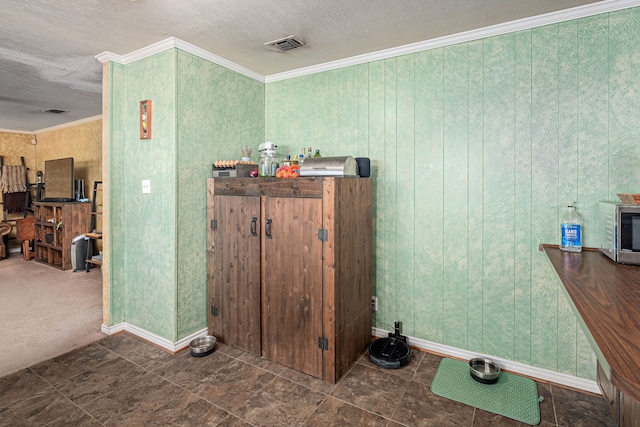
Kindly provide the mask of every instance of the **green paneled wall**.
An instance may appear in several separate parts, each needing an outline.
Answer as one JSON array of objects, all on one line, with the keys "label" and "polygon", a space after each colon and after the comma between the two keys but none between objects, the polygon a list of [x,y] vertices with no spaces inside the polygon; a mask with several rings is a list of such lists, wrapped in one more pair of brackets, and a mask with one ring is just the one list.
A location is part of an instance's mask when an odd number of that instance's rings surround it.
[{"label": "green paneled wall", "polygon": [[[112,264],[111,291],[123,297],[123,305],[120,299],[111,301],[111,312],[120,314],[112,317],[111,324],[123,321],[168,339],[175,338],[176,322],[175,312],[176,302],[175,282],[176,272],[176,213],[175,209],[177,193],[175,184],[176,168],[176,51],[170,50],[124,66],[111,66],[118,71],[119,81],[112,84],[111,110],[117,118],[111,126],[109,169],[110,173],[111,255]],[[148,99],[153,101],[152,140],[141,140],[139,136],[139,101]],[[151,179],[151,194],[141,194],[142,179]]]},{"label": "green paneled wall", "polygon": [[265,138],[278,144],[280,154],[295,153],[302,147],[319,148],[324,155],[370,156],[374,183],[374,294],[379,297],[375,325],[390,330],[397,319],[403,322],[404,333],[420,338],[593,379],[595,358],[558,286],[557,278],[537,245],[556,242],[562,208],[573,201],[584,220],[585,246],[597,245],[597,202],[616,199],[616,192],[637,192],[640,172],[640,9],[634,8],[273,83],[266,84]]},{"label": "green paneled wall", "polygon": [[[213,160],[237,158],[240,146],[274,140],[280,154],[294,154],[309,145],[326,155],[370,156],[374,189],[374,293],[379,299],[376,327],[391,329],[395,320],[402,321],[405,334],[588,378],[594,378],[594,356],[538,244],[556,241],[562,207],[574,200],[584,220],[585,246],[596,246],[597,202],[604,199],[615,200],[615,192],[637,192],[640,170],[640,10],[634,8],[264,85],[175,48],[125,66],[110,63],[109,156],[111,243],[110,324],[124,321],[174,341],[206,326],[206,182]],[[138,101],[153,99],[153,141],[138,140]],[[141,179],[152,179],[152,194],[141,195]]]},{"label": "green paneled wall", "polygon": [[[211,164],[217,159],[239,159],[239,147],[245,144],[256,147],[264,139],[264,84],[248,78],[176,49],[172,49],[124,66],[110,63],[110,125],[109,158],[111,238],[110,325],[126,322],[174,342],[206,326],[206,178],[211,177]],[[153,100],[153,139],[146,142],[139,139],[138,114],[139,100]],[[141,194],[142,179],[151,179],[151,194]]]},{"label": "green paneled wall", "polygon": [[256,151],[259,144],[264,141],[264,84],[182,51],[178,51],[178,135],[177,144],[178,228],[177,258],[178,262],[177,299],[178,339],[206,327],[207,281],[206,256],[206,178],[210,177],[213,161],[220,159],[240,159],[240,147],[247,145]]},{"label": "green paneled wall", "polygon": [[[121,64],[109,62],[109,114],[108,121],[110,138],[108,150],[108,172],[111,185],[116,185],[121,191],[124,182],[126,165],[125,158],[125,127],[126,109],[125,94],[126,82],[124,68]],[[110,240],[109,248],[118,248],[110,252],[109,275],[109,326],[124,322],[125,291],[124,282],[125,275],[124,250],[126,243],[124,231],[124,198],[119,196],[110,198],[108,209],[110,229],[104,236]]]}]

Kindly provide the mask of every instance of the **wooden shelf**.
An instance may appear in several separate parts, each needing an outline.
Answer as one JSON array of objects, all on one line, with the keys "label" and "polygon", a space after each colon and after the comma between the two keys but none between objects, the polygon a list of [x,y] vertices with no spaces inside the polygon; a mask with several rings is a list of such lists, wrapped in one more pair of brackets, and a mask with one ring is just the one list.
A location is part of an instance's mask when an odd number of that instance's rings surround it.
[{"label": "wooden shelf", "polygon": [[[54,202],[34,202],[35,229],[37,238],[34,249],[35,253],[35,260],[65,270],[72,268],[71,251],[71,242],[73,238],[85,233],[89,228],[90,214],[90,204],[79,202],[58,203]],[[47,243],[46,235],[53,236],[53,243]],[[49,218],[53,218],[53,222],[48,222]],[[62,226],[58,227],[61,222]]]},{"label": "wooden shelf", "polygon": [[47,242],[36,241],[35,243],[36,245],[41,247],[48,248],[61,251],[62,250],[62,246],[55,245],[46,243]]}]

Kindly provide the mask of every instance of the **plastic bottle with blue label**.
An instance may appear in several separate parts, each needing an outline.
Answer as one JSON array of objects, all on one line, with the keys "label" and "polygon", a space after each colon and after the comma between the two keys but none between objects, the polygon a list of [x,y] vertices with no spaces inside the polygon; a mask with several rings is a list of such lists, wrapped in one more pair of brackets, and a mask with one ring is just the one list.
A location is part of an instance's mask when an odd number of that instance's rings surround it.
[{"label": "plastic bottle with blue label", "polygon": [[571,204],[562,216],[561,223],[561,234],[560,249],[569,252],[582,252],[582,240],[581,219]]}]

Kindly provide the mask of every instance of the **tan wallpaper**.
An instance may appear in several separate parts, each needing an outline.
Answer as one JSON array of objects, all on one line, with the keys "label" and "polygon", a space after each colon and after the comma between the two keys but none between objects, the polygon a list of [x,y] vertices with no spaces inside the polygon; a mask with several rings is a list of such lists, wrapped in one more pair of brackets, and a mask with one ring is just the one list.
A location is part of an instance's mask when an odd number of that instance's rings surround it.
[{"label": "tan wallpaper", "polygon": [[21,157],[24,157],[27,168],[29,168],[28,175],[29,182],[35,182],[36,174],[36,146],[31,143],[34,135],[30,134],[14,133],[0,132],[0,154],[3,158],[4,164],[9,165],[21,165]]},{"label": "tan wallpaper", "polygon": [[[36,171],[44,171],[44,162],[48,160],[69,157],[74,157],[74,173],[76,179],[85,179],[85,197],[92,198],[91,191],[94,181],[102,181],[102,120],[96,120],[91,122],[36,134],[37,145],[31,143],[35,135],[16,133],[0,132],[0,156],[3,156],[5,164],[20,164],[20,157],[25,157],[25,163],[28,168],[28,182],[36,183]],[[9,215],[8,219],[20,218],[22,214]],[[101,196],[97,201],[101,204]],[[32,196],[35,198],[35,191]]]},{"label": "tan wallpaper", "polygon": [[[28,182],[36,182],[36,145],[32,145],[32,140],[35,135],[18,133],[0,132],[0,154],[3,158],[3,164],[8,165],[21,165],[21,157],[24,157],[26,167],[28,168],[27,176]],[[7,217],[9,220],[22,217],[22,213],[18,214],[8,214]],[[2,213],[3,209],[2,204],[2,200],[0,197],[0,220],[4,219]]]},{"label": "tan wallpaper", "polygon": [[[74,157],[74,179],[83,179],[85,186],[85,197],[92,200],[92,190],[94,181],[102,181],[102,119],[83,124],[37,134],[36,164],[38,169],[44,171],[44,162],[48,160],[70,157]],[[97,195],[97,210],[101,211],[102,195],[100,191]],[[101,217],[97,216],[96,228],[101,230]],[[46,184],[46,175],[44,179]]]},{"label": "tan wallpaper", "polygon": [[[76,179],[85,179],[85,195],[89,197],[93,182],[102,180],[102,120],[97,120],[88,123],[37,134],[37,141],[35,163],[38,170],[44,170],[44,161],[49,160],[70,157],[74,157],[74,174]],[[46,183],[46,175],[44,178]]]}]

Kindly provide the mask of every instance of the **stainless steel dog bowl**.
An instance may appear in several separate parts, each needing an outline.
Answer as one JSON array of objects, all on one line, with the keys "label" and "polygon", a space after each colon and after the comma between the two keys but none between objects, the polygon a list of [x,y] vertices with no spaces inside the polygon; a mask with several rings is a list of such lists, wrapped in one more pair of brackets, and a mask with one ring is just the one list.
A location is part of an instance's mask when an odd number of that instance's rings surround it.
[{"label": "stainless steel dog bowl", "polygon": [[191,341],[189,345],[191,351],[191,355],[195,357],[202,357],[211,354],[214,350],[217,339],[213,336],[209,335],[197,338]]},{"label": "stainless steel dog bowl", "polygon": [[469,361],[470,374],[473,379],[484,384],[493,384],[497,382],[501,368],[494,362],[488,359],[480,358],[474,358]]}]

